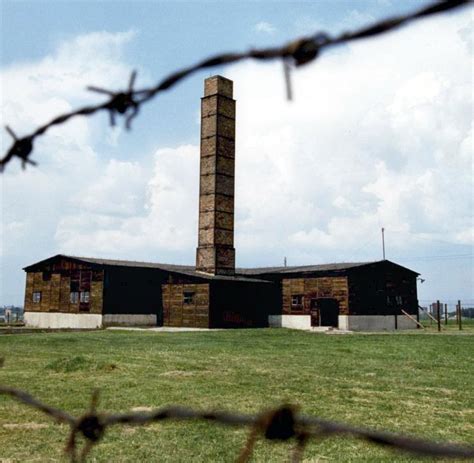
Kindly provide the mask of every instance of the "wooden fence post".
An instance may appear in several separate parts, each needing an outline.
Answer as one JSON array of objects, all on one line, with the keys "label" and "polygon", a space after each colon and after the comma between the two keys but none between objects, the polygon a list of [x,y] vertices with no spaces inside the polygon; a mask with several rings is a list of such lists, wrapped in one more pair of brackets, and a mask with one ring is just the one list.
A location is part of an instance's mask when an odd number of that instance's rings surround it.
[{"label": "wooden fence post", "polygon": [[458,300],[458,318],[459,330],[462,330],[462,309],[461,302],[462,301]]},{"label": "wooden fence post", "polygon": [[445,325],[448,325],[448,304],[446,304],[448,303],[444,304],[445,320]]},{"label": "wooden fence post", "polygon": [[437,316],[438,332],[442,331],[441,330],[441,319],[440,306],[440,302],[441,301],[437,300],[436,305],[437,312]]}]

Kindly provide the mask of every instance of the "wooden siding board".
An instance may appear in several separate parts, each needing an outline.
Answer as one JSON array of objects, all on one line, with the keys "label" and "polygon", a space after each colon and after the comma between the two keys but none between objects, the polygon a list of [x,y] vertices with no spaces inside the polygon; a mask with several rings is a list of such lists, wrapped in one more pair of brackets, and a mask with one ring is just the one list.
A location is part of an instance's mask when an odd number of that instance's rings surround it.
[{"label": "wooden siding board", "polygon": [[[163,302],[164,312],[166,314],[164,318],[164,326],[171,326],[200,327],[209,327],[209,283],[201,284],[186,282],[187,283],[177,284],[170,283],[162,285]],[[183,304],[184,292],[194,292],[194,303],[190,304]]]},{"label": "wooden siding board", "polygon": [[91,292],[90,296],[91,300],[90,305],[90,312],[96,314],[102,313],[103,299],[103,281],[91,281]]},{"label": "wooden siding board", "polygon": [[[102,313],[103,291],[103,271],[96,274],[92,283],[92,272],[86,269],[82,265],[83,270],[79,269],[70,262],[66,261],[47,265],[44,272],[27,272],[25,295],[25,311],[55,312],[72,313],[79,313],[80,303],[74,304],[70,304],[70,295],[71,289],[77,291],[81,290],[90,292],[90,304],[83,304],[83,306],[91,307],[91,311],[98,314]],[[41,292],[41,303],[32,303],[33,292]],[[81,273],[84,272],[84,276],[81,281]]]},{"label": "wooden siding board", "polygon": [[[332,298],[337,300],[339,304],[339,313],[343,315],[348,313],[348,290],[347,277],[313,277],[305,278],[283,279],[282,284],[282,310],[284,314],[293,314],[297,313],[306,314],[310,314],[310,300],[313,298]],[[303,295],[303,305],[292,310],[291,303],[292,295]]]}]

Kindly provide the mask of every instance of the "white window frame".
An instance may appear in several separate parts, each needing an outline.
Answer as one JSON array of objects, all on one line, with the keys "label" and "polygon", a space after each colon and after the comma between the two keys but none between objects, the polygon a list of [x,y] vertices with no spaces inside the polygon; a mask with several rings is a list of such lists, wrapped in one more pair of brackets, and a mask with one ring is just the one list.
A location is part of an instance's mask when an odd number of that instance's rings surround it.
[{"label": "white window frame", "polygon": [[80,302],[83,303],[89,303],[90,301],[90,291],[81,291],[80,294]]}]

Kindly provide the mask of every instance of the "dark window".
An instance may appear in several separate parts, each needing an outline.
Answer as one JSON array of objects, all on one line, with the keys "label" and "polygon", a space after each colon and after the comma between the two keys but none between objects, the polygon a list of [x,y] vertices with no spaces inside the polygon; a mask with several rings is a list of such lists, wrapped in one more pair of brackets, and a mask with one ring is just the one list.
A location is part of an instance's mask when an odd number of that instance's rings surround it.
[{"label": "dark window", "polygon": [[292,309],[301,310],[302,310],[303,300],[303,295],[292,295],[291,304]]},{"label": "dark window", "polygon": [[194,298],[195,294],[194,292],[186,291],[184,292],[183,293],[183,303],[186,304],[193,304],[194,302]]},{"label": "dark window", "polygon": [[398,295],[396,297],[395,295],[396,304],[400,306],[403,305],[403,297]]},{"label": "dark window", "polygon": [[90,292],[88,291],[84,291],[80,292],[80,302],[83,303],[88,303],[90,299]]},{"label": "dark window", "polygon": [[75,291],[70,293],[70,303],[74,303],[74,304],[79,302],[79,292],[75,292]]},{"label": "dark window", "polygon": [[52,276],[51,272],[45,271],[44,273],[43,271],[42,277],[43,281],[50,281],[51,279],[51,274]]},{"label": "dark window", "polygon": [[33,303],[40,303],[41,301],[41,292],[33,292],[32,299]]}]

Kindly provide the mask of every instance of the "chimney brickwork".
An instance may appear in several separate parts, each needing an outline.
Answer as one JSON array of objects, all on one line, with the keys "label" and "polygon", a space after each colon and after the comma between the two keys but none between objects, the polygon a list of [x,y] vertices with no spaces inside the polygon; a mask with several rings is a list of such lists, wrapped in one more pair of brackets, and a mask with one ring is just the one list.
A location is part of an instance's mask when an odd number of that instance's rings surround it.
[{"label": "chimney brickwork", "polygon": [[233,82],[220,76],[213,76],[205,80],[204,95],[201,101],[201,140],[200,173],[199,222],[199,234],[196,261],[196,270],[215,275],[233,275],[235,271],[234,226],[234,185],[235,163],[235,102],[233,98]]}]

